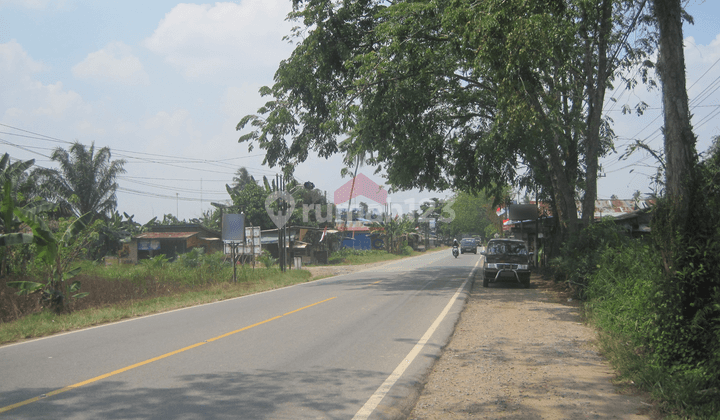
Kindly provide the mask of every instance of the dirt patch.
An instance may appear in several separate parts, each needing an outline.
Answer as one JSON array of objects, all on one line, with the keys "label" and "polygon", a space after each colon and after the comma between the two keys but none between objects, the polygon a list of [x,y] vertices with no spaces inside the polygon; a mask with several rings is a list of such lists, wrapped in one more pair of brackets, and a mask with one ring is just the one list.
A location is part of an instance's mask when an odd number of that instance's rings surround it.
[{"label": "dirt patch", "polygon": [[312,279],[317,279],[352,273],[387,264],[397,260],[392,260],[390,261],[383,261],[375,263],[371,263],[355,265],[340,265],[334,266],[330,265],[326,266],[305,266],[302,268],[311,272]]},{"label": "dirt patch", "polygon": [[651,406],[637,396],[620,394],[612,382],[615,374],[602,358],[595,346],[595,331],[581,322],[579,304],[554,283],[534,274],[530,290],[507,284],[495,284],[483,289],[481,282],[475,283],[452,338],[436,363],[409,418],[418,420],[433,419],[651,419]]}]

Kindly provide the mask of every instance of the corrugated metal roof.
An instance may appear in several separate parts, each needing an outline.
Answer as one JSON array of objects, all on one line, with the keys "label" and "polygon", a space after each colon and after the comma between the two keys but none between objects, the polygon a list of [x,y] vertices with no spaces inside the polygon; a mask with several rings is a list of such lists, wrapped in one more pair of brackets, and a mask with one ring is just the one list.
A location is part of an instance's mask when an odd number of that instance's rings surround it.
[{"label": "corrugated metal roof", "polygon": [[200,232],[145,232],[135,237],[141,239],[185,239],[189,238],[198,234]]},{"label": "corrugated metal roof", "polygon": [[655,200],[650,199],[636,200],[632,199],[626,200],[604,200],[600,199],[596,200],[595,209],[595,217],[597,218],[609,216],[616,217],[632,213],[638,210],[642,210],[650,207],[654,204]]},{"label": "corrugated metal roof", "polygon": [[[630,199],[598,199],[595,203],[595,218],[610,216],[616,217],[652,207],[655,203],[655,199],[642,199],[638,200]],[[552,216],[552,212],[549,203],[545,202],[539,202],[540,215]],[[578,213],[578,217],[581,217],[582,205],[582,201],[576,201],[576,206]],[[530,201],[531,205],[536,202]]]}]

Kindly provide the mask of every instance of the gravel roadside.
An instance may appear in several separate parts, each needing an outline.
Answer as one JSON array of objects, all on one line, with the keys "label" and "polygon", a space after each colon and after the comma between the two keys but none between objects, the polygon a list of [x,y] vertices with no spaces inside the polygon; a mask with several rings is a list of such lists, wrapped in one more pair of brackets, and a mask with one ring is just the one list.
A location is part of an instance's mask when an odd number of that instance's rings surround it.
[{"label": "gravel roadside", "polygon": [[[551,281],[533,275],[529,290],[510,284],[495,284],[483,289],[481,282],[475,282],[452,337],[429,374],[409,419],[416,420],[482,419],[654,419],[652,406],[626,387],[622,388],[611,383],[615,374],[597,351],[595,331],[582,322],[579,305]],[[386,262],[353,266],[308,268],[316,278],[349,273],[388,263]]]},{"label": "gravel roadside", "polygon": [[595,345],[596,335],[593,329],[582,323],[579,305],[553,283],[533,274],[530,289],[525,289],[513,284],[493,284],[486,289],[476,280],[452,337],[435,365],[409,418],[414,420],[449,419],[651,419],[651,406],[640,397],[613,385],[614,372],[602,358]]}]

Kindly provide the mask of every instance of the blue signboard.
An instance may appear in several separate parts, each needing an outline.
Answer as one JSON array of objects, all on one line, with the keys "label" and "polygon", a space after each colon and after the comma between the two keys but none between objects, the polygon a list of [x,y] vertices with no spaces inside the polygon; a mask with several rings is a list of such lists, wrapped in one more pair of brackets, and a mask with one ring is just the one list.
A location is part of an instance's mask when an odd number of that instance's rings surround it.
[{"label": "blue signboard", "polygon": [[244,214],[224,214],[222,218],[222,241],[244,242]]}]

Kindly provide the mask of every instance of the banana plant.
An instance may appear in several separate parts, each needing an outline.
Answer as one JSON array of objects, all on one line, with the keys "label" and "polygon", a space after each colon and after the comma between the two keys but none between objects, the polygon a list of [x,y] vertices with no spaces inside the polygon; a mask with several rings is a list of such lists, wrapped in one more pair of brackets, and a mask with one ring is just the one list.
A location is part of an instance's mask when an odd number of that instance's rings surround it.
[{"label": "banana plant", "polygon": [[27,233],[17,232],[20,225],[19,221],[15,216],[16,210],[15,203],[12,197],[12,184],[9,179],[4,182],[2,193],[2,202],[0,206],[0,210],[3,226],[3,232],[0,236],[0,246],[9,246],[23,244],[29,244],[33,242],[33,235]]},{"label": "banana plant", "polygon": [[41,300],[55,311],[60,312],[69,308],[69,300],[85,297],[89,293],[78,293],[81,286],[80,281],[68,282],[79,273],[79,268],[71,269],[67,268],[69,261],[64,261],[60,252],[61,247],[68,245],[86,225],[86,221],[90,215],[86,215],[73,221],[61,237],[56,237],[40,216],[46,211],[52,210],[53,206],[47,203],[28,209],[15,207],[14,201],[9,193],[9,181],[6,181],[1,207],[2,217],[6,227],[15,225],[20,222],[24,223],[32,229],[32,234],[22,233],[11,233],[2,235],[4,244],[34,243],[37,249],[37,256],[49,269],[49,277],[47,283],[42,283],[30,281],[12,281],[5,284],[18,290],[18,294],[41,293]]},{"label": "banana plant", "polygon": [[401,217],[397,216],[394,218],[389,218],[382,222],[376,222],[371,228],[371,230],[376,229],[384,232],[384,238],[387,251],[391,253],[400,253],[400,246],[410,233],[414,231],[415,224],[414,219],[405,216]]}]

